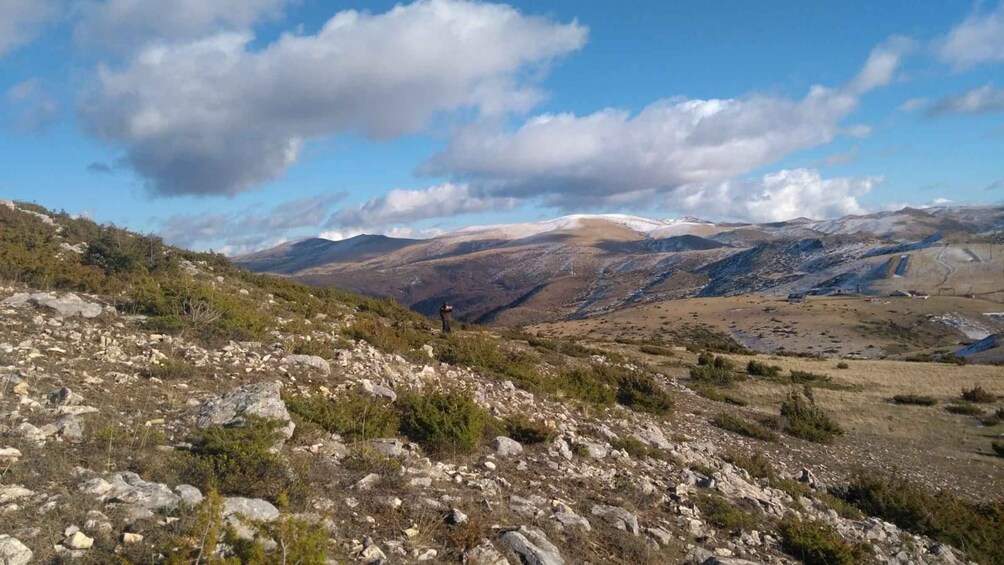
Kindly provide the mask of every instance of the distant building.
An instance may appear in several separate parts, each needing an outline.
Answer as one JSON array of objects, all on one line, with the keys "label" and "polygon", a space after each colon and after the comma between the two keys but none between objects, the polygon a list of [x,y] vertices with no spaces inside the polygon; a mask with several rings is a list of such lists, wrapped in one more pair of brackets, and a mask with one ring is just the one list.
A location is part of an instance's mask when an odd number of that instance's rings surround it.
[{"label": "distant building", "polygon": [[805,302],[806,298],[806,293],[790,293],[787,298],[787,302],[792,303],[801,303]]}]

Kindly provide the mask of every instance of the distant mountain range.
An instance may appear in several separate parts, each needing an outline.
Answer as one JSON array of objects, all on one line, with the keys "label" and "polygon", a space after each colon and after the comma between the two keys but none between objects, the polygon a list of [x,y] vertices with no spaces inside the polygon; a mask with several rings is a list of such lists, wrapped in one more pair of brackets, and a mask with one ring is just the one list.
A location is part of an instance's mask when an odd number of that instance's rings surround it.
[{"label": "distant mountain range", "polygon": [[376,235],[363,235],[340,241],[311,238],[236,258],[235,263],[256,271],[282,274],[310,284],[343,288],[377,296],[391,296],[421,312],[433,314],[444,300],[452,302],[463,319],[484,323],[523,324],[594,315],[645,302],[686,297],[762,294],[858,292],[873,295],[905,290],[938,293],[1004,295],[1004,206],[910,209],[819,221],[802,218],[765,224],[715,223],[695,218],[657,219],[623,215],[572,215],[543,222],[471,227],[426,240],[399,239]]}]

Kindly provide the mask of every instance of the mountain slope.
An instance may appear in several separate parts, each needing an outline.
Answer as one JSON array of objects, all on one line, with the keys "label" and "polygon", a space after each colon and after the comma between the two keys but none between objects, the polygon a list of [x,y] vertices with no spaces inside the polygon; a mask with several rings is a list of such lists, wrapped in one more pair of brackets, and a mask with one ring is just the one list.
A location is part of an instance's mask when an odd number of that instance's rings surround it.
[{"label": "mountain slope", "polygon": [[[255,270],[285,274],[310,284],[343,288],[380,296],[390,296],[425,314],[433,314],[443,301],[455,302],[463,319],[515,325],[600,314],[640,303],[686,297],[801,292],[886,294],[894,291],[915,290],[1004,298],[1004,248],[1004,207],[948,207],[921,210],[911,209],[821,221],[801,219],[763,224],[718,224],[693,218],[669,220],[620,215],[573,215],[542,222],[467,228],[424,241],[390,240],[354,248],[353,243],[330,257],[328,249],[342,246],[321,243],[295,244],[236,259],[236,263]],[[262,257],[281,257],[273,264]]]}]

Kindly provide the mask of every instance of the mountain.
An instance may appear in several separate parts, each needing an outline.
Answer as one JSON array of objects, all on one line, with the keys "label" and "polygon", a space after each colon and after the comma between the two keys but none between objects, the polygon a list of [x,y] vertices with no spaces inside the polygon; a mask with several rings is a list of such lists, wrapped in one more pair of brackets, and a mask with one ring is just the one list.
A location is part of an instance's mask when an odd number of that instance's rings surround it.
[{"label": "mountain", "polygon": [[332,286],[379,296],[391,296],[422,313],[433,314],[443,301],[453,301],[463,320],[516,325],[590,316],[648,302],[687,297],[785,294],[793,292],[885,294],[896,291],[1000,295],[1004,288],[999,279],[1004,266],[1004,207],[992,207],[947,207],[891,211],[819,221],[802,218],[765,224],[715,223],[695,218],[655,219],[624,215],[572,215],[542,222],[470,227],[424,241],[365,236],[339,242],[308,240],[233,259],[236,263],[256,271],[284,274],[311,285]]}]

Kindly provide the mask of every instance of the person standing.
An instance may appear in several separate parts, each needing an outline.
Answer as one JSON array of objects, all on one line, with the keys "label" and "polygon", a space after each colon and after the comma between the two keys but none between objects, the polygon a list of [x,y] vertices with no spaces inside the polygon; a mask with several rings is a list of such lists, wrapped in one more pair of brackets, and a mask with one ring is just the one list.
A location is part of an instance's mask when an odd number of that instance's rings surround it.
[{"label": "person standing", "polygon": [[453,306],[445,302],[444,302],[440,309],[440,315],[442,322],[442,329],[443,333],[451,333],[451,319],[453,308]]}]

